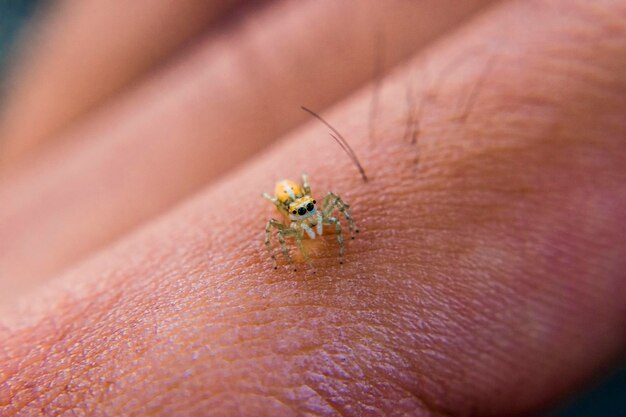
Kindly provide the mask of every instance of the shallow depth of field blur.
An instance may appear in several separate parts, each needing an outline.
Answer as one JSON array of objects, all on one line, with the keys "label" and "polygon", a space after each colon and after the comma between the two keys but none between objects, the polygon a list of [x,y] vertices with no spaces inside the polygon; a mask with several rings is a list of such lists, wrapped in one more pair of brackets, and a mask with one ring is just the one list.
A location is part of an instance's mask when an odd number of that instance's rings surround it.
[{"label": "shallow depth of field blur", "polygon": [[[621,368],[616,370],[606,379],[598,382],[596,386],[589,389],[586,393],[557,409],[545,417],[626,416],[626,365]],[[31,19],[37,8],[38,2],[33,0],[0,0],[0,81],[3,80],[10,68],[17,49],[16,42],[22,47],[28,47],[27,42],[17,42],[28,30],[29,24],[33,24]],[[5,90],[1,87],[0,92]]]},{"label": "shallow depth of field blur", "polygon": [[31,0],[2,0],[0,3],[0,71],[4,72],[5,67],[9,61],[9,52],[14,40],[18,35],[22,26],[28,19],[31,15],[36,7],[37,1]]}]

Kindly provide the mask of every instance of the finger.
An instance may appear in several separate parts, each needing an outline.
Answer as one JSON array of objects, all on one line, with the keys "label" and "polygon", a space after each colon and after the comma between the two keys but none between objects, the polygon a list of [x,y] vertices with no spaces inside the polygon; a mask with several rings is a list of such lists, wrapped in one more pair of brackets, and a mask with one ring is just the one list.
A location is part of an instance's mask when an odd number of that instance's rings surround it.
[{"label": "finger", "polygon": [[[124,3],[67,1],[52,9],[40,27],[27,58],[14,71],[13,83],[0,124],[0,137],[4,138],[2,159],[4,165],[20,163],[20,157],[30,153],[43,144],[58,138],[57,134],[81,116],[169,56],[175,55],[180,47],[241,2],[236,0],[205,1],[189,0],[175,2],[159,0]],[[424,2],[420,5],[396,4],[381,15],[381,21],[385,21],[384,15],[397,15],[403,11],[410,13],[404,19],[386,20],[392,27],[380,29],[370,26],[370,30],[385,32],[388,28],[402,36],[409,43],[417,39],[418,43],[451,26],[491,0],[473,0],[460,5],[456,2]],[[352,18],[359,16],[359,10],[372,8],[365,5],[347,5],[336,10],[329,4],[323,8],[343,19],[348,8],[352,10]],[[327,20],[316,25],[336,25],[330,32],[335,33],[347,23],[328,16],[318,16]],[[361,59],[351,62],[343,57],[338,62],[365,64]],[[434,7],[438,10],[437,17],[429,18]],[[392,64],[397,58],[392,48],[390,59]],[[311,28],[295,28],[297,33]],[[282,7],[283,12],[297,6]],[[336,46],[340,48],[342,43],[335,40]],[[397,38],[393,35],[390,41],[397,42]],[[348,49],[348,56],[354,52]]]},{"label": "finger", "polygon": [[[570,389],[623,351],[626,289],[623,273],[626,242],[624,145],[625,37],[623,1],[580,3],[554,0],[535,4],[508,2],[429,54],[429,68],[439,74],[459,57],[478,50],[497,34],[498,58],[467,116],[459,120],[458,103],[481,78],[491,47],[458,66],[431,96],[416,147],[404,137],[407,114],[405,94],[415,68],[407,67],[383,85],[377,143],[369,142],[367,122],[370,94],[360,94],[326,117],[350,139],[372,179],[364,184],[349,160],[334,146],[317,146],[325,130],[314,123],[155,224],[63,277],[40,311],[19,309],[20,325],[3,315],[7,327],[0,368],[10,370],[3,384],[11,388],[7,406],[25,413],[43,407],[67,407],[80,411],[92,406],[100,414],[194,415],[209,409],[216,415],[243,414],[394,415],[518,415],[535,410]],[[273,208],[257,195],[276,178],[296,177],[306,165],[315,194],[332,189],[350,203],[362,233],[347,249],[345,265],[339,266],[333,235],[315,242],[316,276],[273,269],[262,248],[262,229]],[[30,381],[45,381],[46,394],[35,394]],[[539,29],[528,32],[528,21]]]},{"label": "finger", "polygon": [[56,133],[174,52],[196,35],[207,29],[229,10],[234,8],[239,2],[235,0],[204,1],[190,0],[177,1],[161,0],[122,2],[66,0],[47,7],[39,20],[32,26],[28,41],[23,44],[27,49],[20,63],[13,68],[9,91],[4,102],[5,109],[0,120],[0,133],[3,163],[17,163],[22,156],[47,141]]},{"label": "finger", "polygon": [[438,3],[442,14],[436,20],[427,14],[434,2],[398,2],[394,8],[375,1],[331,4],[312,1],[277,3],[219,36],[209,38],[180,62],[147,81],[143,86],[114,102],[70,134],[64,146],[19,169],[7,171],[0,185],[0,200],[7,203],[0,206],[0,233],[6,243],[0,250],[0,293],[7,297],[113,240],[145,219],[158,213],[262,148],[280,134],[292,128],[306,116],[299,108],[304,102],[318,110],[372,77],[376,38],[381,35],[386,41],[385,64],[390,66],[477,6],[481,2],[467,2],[464,7],[457,7],[457,2]]}]

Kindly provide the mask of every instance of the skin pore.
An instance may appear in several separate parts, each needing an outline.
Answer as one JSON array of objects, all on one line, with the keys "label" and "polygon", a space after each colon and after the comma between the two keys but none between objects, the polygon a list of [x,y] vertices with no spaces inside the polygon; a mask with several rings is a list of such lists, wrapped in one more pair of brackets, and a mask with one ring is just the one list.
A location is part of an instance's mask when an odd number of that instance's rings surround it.
[{"label": "skin pore", "polygon": [[[91,413],[95,415],[341,415],[517,415],[537,410],[573,389],[621,355],[626,341],[626,295],[624,250],[626,246],[625,135],[626,48],[623,1],[607,0],[590,3],[553,0],[541,3],[505,2],[428,50],[427,72],[446,75],[443,81],[421,86],[419,75],[427,68],[422,54],[386,76],[380,86],[374,137],[370,137],[371,88],[362,90],[323,114],[350,142],[369,175],[367,183],[318,123],[310,122],[162,216],[64,273],[37,294],[27,295],[18,309],[5,309],[0,324],[0,415]],[[293,272],[283,264],[274,272],[262,242],[263,226],[275,209],[258,195],[283,177],[297,180],[306,169],[316,196],[332,190],[349,202],[361,234],[347,245],[344,265],[339,265],[333,233],[309,243],[317,273]],[[415,142],[406,132],[412,102],[417,103],[427,94]],[[414,85],[415,100],[406,100],[408,86]],[[497,56],[484,81],[485,68],[492,56]]]}]

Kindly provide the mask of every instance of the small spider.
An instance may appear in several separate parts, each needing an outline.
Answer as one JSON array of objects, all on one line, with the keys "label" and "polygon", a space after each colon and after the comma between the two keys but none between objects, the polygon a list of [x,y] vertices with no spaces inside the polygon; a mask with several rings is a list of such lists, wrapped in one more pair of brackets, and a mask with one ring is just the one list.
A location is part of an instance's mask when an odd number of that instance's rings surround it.
[{"label": "small spider", "polygon": [[277,229],[277,236],[283,254],[290,265],[292,261],[284,237],[294,237],[297,246],[305,260],[308,261],[308,255],[302,243],[305,233],[311,239],[315,239],[317,235],[323,235],[323,225],[334,225],[339,246],[339,255],[341,260],[344,254],[344,240],[340,221],[332,215],[335,210],[339,210],[346,218],[352,239],[354,236],[354,232],[358,232],[349,211],[349,206],[336,194],[329,192],[324,199],[319,210],[317,206],[317,202],[312,196],[307,174],[302,174],[302,187],[290,180],[283,180],[276,183],[275,190],[275,198],[263,192],[263,197],[272,202],[284,216],[291,221],[288,226],[277,220],[271,218],[267,223],[265,231],[265,243],[273,262],[274,270],[278,267],[270,240],[272,229]]}]

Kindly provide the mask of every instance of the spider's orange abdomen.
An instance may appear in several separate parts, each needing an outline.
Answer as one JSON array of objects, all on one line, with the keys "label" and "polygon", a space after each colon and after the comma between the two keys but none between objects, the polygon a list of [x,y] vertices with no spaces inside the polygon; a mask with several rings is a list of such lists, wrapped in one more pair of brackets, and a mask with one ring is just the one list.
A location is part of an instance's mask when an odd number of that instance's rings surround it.
[{"label": "spider's orange abdomen", "polygon": [[288,180],[283,180],[276,183],[275,189],[275,193],[276,199],[282,203],[284,203],[288,201],[292,201],[299,197],[303,195],[302,189],[299,185],[292,181]]}]

